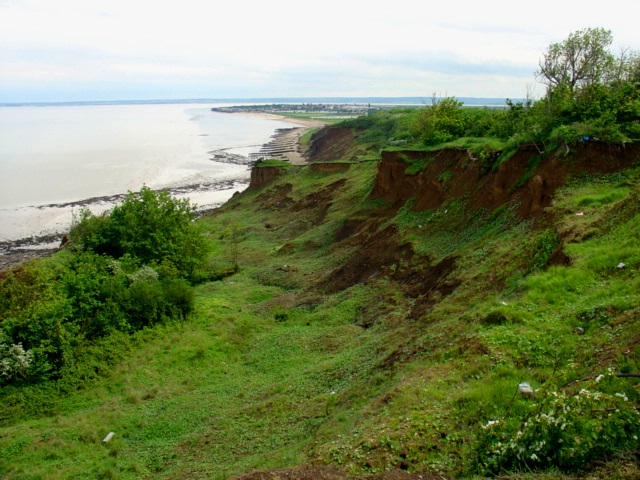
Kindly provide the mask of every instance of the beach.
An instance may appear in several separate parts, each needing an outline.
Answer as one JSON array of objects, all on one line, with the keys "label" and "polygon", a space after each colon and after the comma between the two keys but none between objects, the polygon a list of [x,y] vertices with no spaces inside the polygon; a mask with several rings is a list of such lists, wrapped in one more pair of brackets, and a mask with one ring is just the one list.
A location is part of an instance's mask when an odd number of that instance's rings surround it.
[{"label": "beach", "polygon": [[[293,117],[264,112],[237,112],[231,114],[240,115],[247,115],[275,121],[281,121],[293,124],[300,125],[296,128],[279,129],[273,136],[273,140],[267,144],[264,145],[262,150],[263,156],[271,158],[269,154],[275,151],[282,154],[281,159],[297,165],[305,164],[307,159],[303,155],[300,149],[299,138],[312,129],[325,127],[327,123],[319,120]],[[284,147],[280,152],[279,147]]]},{"label": "beach", "polygon": [[[305,164],[305,159],[298,147],[299,137],[310,129],[324,126],[323,122],[261,112],[243,113],[239,115],[209,114],[209,109],[186,106],[192,123],[175,123],[173,116],[181,109],[173,105],[168,122],[148,137],[145,126],[137,137],[135,128],[129,127],[127,140],[119,153],[101,149],[102,133],[113,143],[108,132],[89,132],[86,145],[82,145],[82,128],[75,122],[74,138],[68,142],[81,152],[60,153],[47,163],[46,137],[40,149],[29,154],[38,158],[37,170],[19,177],[5,190],[4,208],[0,207],[0,271],[29,258],[46,255],[57,250],[74,217],[85,207],[95,214],[106,212],[120,201],[128,191],[135,191],[144,184],[156,190],[167,190],[174,196],[188,199],[197,206],[199,215],[221,205],[236,192],[244,190],[248,185],[250,164],[259,158],[279,158],[295,164]],[[38,116],[58,121],[69,113],[74,117],[84,112],[76,107],[59,112],[45,107],[37,110]],[[78,190],[63,191],[62,187],[85,169],[89,172],[77,180],[87,183]],[[109,127],[113,109],[97,108],[100,118]],[[12,172],[6,161],[2,166],[6,181]],[[157,111],[152,109],[142,116],[148,124],[154,120],[148,115]],[[139,107],[122,110],[129,115],[139,114]],[[20,199],[18,194],[32,190],[37,194]],[[148,155],[150,160],[137,167],[135,161]],[[38,171],[55,168],[52,173],[38,177]],[[49,135],[60,137],[65,131],[54,129]],[[44,202],[38,200],[50,197],[54,201]],[[102,188],[91,187],[93,181]],[[132,174],[132,179],[120,178]],[[55,194],[47,195],[47,188]],[[7,193],[10,186],[15,192]],[[18,184],[21,191],[14,190]]]}]

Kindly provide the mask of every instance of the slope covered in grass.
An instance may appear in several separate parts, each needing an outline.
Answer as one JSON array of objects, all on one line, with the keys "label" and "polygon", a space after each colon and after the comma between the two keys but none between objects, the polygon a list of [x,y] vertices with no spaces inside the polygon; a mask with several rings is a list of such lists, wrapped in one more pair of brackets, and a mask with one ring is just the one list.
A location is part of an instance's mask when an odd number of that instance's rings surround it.
[{"label": "slope covered in grass", "polygon": [[[265,479],[253,470],[271,470],[286,478],[334,478],[363,475],[456,477],[527,473],[542,478],[566,478],[586,470],[596,478],[638,478],[638,378],[629,376],[640,371],[640,285],[637,273],[640,265],[640,173],[632,160],[606,175],[579,168],[565,172],[568,180],[536,211],[519,209],[538,180],[514,176],[503,190],[512,196],[499,205],[475,205],[473,195],[455,193],[468,165],[455,162],[430,172],[428,158],[415,170],[415,152],[390,188],[405,189],[387,197],[379,194],[384,161],[365,161],[300,167],[264,164],[275,171],[219,209],[198,221],[210,246],[209,268],[222,271],[238,263],[240,272],[223,280],[203,283],[196,288],[195,311],[185,320],[155,325],[127,338],[112,339],[115,360],[82,388],[45,401],[46,388],[25,394],[24,400],[47,404],[43,409],[20,408],[20,397],[11,396],[14,407],[5,404],[0,435],[0,473],[7,478],[223,478],[235,475]],[[409,192],[414,181],[441,185],[442,197],[429,208],[416,208],[419,198]],[[527,382],[536,393],[530,397],[518,394],[518,384]],[[470,193],[492,173],[479,171],[477,183],[466,183]],[[110,431],[115,433],[110,443],[100,442]],[[569,160],[581,164],[579,154]]]}]

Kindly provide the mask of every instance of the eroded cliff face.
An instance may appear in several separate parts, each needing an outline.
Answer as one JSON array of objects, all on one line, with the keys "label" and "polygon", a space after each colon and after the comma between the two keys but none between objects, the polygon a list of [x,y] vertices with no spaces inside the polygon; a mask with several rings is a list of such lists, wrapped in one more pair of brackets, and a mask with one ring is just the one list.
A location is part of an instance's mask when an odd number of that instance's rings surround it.
[{"label": "eroded cliff face", "polygon": [[[570,174],[580,173],[589,174],[614,172],[632,166],[640,157],[640,145],[617,146],[598,143],[591,143],[579,146],[567,154],[563,150],[543,157],[534,146],[522,146],[511,158],[504,162],[495,170],[489,170],[469,151],[462,149],[446,149],[434,152],[414,151],[383,152],[371,195],[374,198],[390,202],[392,206],[399,207],[411,198],[415,198],[414,211],[437,209],[447,200],[465,197],[471,208],[492,210],[509,202],[515,202],[518,206],[518,212],[524,219],[539,216],[550,203],[555,190],[563,185]],[[427,165],[416,174],[407,173],[408,168],[415,160]]]},{"label": "eroded cliff face", "polygon": [[352,146],[354,135],[354,131],[348,128],[332,127],[327,127],[320,130],[313,135],[311,139],[311,145],[306,155],[310,162],[329,162],[344,159],[344,157]]},{"label": "eroded cliff face", "polygon": [[285,173],[286,169],[285,167],[271,166],[266,167],[253,167],[251,171],[250,179],[250,183],[248,189],[256,189],[264,186],[272,182],[281,175]]}]

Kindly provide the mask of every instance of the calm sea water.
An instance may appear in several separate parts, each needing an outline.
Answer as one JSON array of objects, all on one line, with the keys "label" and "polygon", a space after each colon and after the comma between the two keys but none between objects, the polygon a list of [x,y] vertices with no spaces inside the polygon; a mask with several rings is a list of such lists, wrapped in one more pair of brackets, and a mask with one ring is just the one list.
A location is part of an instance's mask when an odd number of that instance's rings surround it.
[{"label": "calm sea water", "polygon": [[224,203],[234,192],[245,188],[249,179],[248,156],[267,142],[276,129],[290,127],[289,123],[252,116],[211,112],[211,104],[128,105],[39,106],[0,107],[0,242],[58,234],[67,230],[75,214],[85,205],[97,214],[111,207],[117,199],[111,197],[138,190],[144,185],[154,188],[169,188],[178,196],[187,197],[201,208],[209,208]]}]

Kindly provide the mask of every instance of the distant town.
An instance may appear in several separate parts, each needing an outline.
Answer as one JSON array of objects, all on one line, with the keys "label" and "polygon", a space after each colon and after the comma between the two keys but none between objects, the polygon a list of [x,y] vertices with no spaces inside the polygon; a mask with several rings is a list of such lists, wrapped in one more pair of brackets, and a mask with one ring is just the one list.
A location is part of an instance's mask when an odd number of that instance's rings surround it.
[{"label": "distant town", "polygon": [[372,107],[370,103],[344,103],[340,104],[328,103],[305,103],[295,104],[283,103],[275,104],[216,107],[210,109],[215,112],[228,113],[246,113],[257,112],[279,114],[327,114],[333,116],[359,116],[365,114],[372,113],[381,109],[382,105],[376,105]]}]

